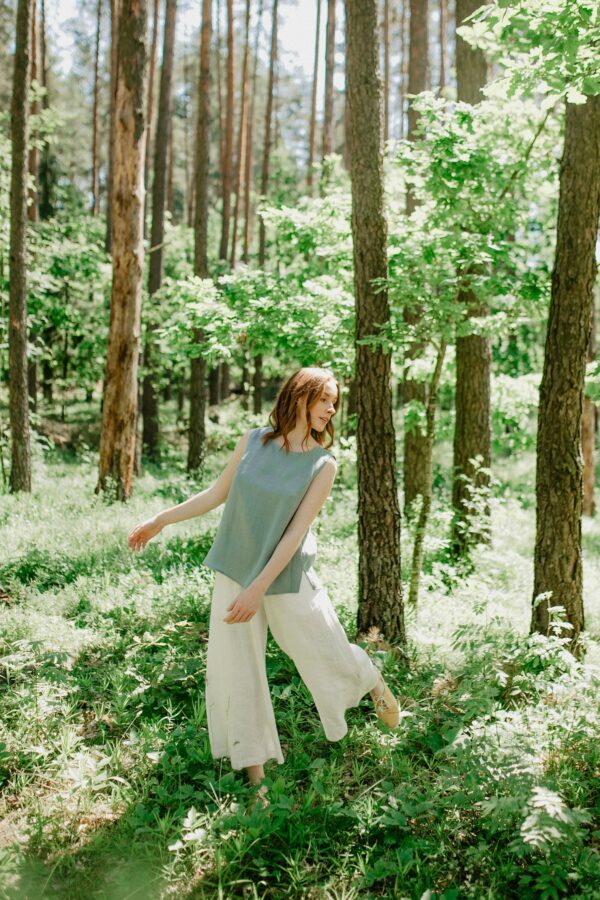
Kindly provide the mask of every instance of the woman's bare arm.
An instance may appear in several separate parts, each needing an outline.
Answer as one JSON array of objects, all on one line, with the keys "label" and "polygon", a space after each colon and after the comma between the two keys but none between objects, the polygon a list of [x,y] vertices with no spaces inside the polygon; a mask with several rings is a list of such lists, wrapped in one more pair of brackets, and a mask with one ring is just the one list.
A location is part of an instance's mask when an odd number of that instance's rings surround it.
[{"label": "woman's bare arm", "polygon": [[185,501],[158,513],[157,515],[135,527],[128,537],[128,544],[131,549],[138,550],[143,548],[151,538],[157,534],[166,526],[198,516],[202,515],[219,506],[226,500],[240,460],[247,446],[250,430],[247,430],[239,440],[227,465],[211,487],[202,491]]}]

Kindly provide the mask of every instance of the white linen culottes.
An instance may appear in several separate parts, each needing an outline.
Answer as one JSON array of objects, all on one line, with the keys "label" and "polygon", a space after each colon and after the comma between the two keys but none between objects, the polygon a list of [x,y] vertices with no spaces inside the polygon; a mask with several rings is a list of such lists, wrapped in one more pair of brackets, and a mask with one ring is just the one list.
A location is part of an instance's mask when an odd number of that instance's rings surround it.
[{"label": "white linen culottes", "polygon": [[338,741],[348,732],[345,710],[358,704],[363,696],[378,684],[379,671],[365,650],[349,641],[326,591],[313,567],[307,572],[303,572],[299,593],[264,595],[260,607],[250,621],[231,624],[224,622],[228,607],[243,588],[223,573],[216,571],[211,607],[205,690],[208,727],[212,757],[230,757],[232,769],[262,764],[271,759],[284,763],[266,673],[266,647],[268,626],[278,645],[294,662],[315,703],[326,737],[330,741]]}]

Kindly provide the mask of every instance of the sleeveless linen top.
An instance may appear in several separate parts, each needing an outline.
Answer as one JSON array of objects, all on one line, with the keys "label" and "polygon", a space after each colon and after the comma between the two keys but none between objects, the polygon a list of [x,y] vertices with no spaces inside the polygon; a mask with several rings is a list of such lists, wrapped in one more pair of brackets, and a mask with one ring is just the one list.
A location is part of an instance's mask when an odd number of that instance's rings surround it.
[{"label": "sleeveless linen top", "polygon": [[[219,527],[212,545],[203,561],[205,565],[230,577],[243,587],[247,587],[262,570],[272,555],[314,477],[332,454],[320,446],[308,451],[288,453],[273,441],[263,446],[261,436],[274,430],[268,426],[252,430],[232,481]],[[302,573],[310,569],[316,558],[316,539],[310,526],[300,545],[286,566],[266,590],[266,594],[299,593]]]}]

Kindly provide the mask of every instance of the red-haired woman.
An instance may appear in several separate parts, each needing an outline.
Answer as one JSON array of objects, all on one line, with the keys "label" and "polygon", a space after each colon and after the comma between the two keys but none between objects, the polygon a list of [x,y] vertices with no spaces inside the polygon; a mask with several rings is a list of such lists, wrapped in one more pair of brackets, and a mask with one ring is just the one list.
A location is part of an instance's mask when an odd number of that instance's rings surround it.
[{"label": "red-haired woman", "polygon": [[138,551],[166,525],[201,515],[226,502],[217,535],[203,563],[216,571],[211,608],[206,676],[206,703],[211,754],[216,758],[229,757],[233,769],[247,768],[250,781],[257,785],[264,776],[264,763],[271,759],[284,763],[266,675],[265,653],[268,627],[282,650],[292,658],[316,705],[328,741],[338,741],[348,732],[344,712],[370,691],[379,720],[394,728],[399,722],[398,704],[365,650],[349,641],[315,569],[316,541],[310,527],[332,489],[338,462],[328,448],[333,445],[333,419],[339,403],[339,385],[330,370],[303,366],[282,384],[269,419],[271,426],[247,430],[238,443],[227,466],[211,487],[135,528],[129,536],[129,546]]}]

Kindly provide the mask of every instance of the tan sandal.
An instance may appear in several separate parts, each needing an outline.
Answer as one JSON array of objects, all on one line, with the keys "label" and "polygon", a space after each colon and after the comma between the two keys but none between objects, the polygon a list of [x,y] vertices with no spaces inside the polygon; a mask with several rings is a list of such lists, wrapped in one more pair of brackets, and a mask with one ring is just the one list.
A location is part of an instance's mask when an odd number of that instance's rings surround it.
[{"label": "tan sandal", "polygon": [[400,711],[398,703],[388,686],[380,674],[380,680],[374,689],[370,692],[378,719],[389,728],[394,728],[398,726],[400,719]]}]

